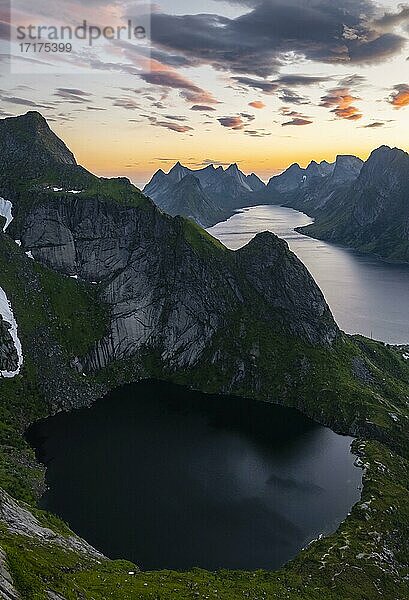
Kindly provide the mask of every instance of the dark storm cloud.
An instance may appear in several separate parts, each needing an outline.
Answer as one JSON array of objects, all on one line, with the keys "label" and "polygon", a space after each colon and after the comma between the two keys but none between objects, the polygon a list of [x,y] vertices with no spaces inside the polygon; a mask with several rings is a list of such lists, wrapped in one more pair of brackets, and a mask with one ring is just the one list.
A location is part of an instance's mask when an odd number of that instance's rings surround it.
[{"label": "dark storm cloud", "polygon": [[178,53],[192,61],[209,64],[217,69],[267,77],[278,71],[284,56],[289,53],[315,61],[330,63],[352,63],[377,62],[393,55],[403,48],[406,38],[389,30],[375,21],[375,4],[370,0],[341,0],[336,3],[331,0],[312,0],[307,3],[303,0],[260,0],[256,2],[241,3],[251,8],[244,14],[232,19],[219,15],[170,15],[158,12],[152,14],[152,36],[155,46],[172,53]]}]

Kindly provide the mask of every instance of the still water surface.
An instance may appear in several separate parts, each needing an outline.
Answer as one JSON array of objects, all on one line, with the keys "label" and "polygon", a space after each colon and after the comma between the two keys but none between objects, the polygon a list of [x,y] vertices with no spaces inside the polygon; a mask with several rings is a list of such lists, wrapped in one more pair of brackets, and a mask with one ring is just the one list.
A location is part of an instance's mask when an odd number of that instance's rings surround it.
[{"label": "still water surface", "polygon": [[359,498],[362,473],[354,464],[354,457],[350,451],[351,438],[339,436],[292,410],[230,397],[207,396],[172,385],[156,382],[147,382],[118,389],[90,408],[58,415],[37,423],[29,430],[28,439],[37,449],[40,460],[46,464],[49,489],[42,499],[42,506],[64,518],[74,530],[112,558],[128,558],[144,569],[186,569],[196,566],[213,570],[218,568],[271,569],[282,565],[319,534],[334,531]]},{"label": "still water surface", "polygon": [[402,344],[409,343],[409,266],[389,263],[346,249],[299,234],[293,229],[312,223],[311,219],[302,213],[291,209],[278,206],[259,206],[244,209],[234,215],[230,219],[207,230],[231,249],[237,249],[249,242],[259,231],[271,231],[288,242],[291,249],[307,267],[323,292],[339,326],[348,333],[357,333],[393,344]]}]

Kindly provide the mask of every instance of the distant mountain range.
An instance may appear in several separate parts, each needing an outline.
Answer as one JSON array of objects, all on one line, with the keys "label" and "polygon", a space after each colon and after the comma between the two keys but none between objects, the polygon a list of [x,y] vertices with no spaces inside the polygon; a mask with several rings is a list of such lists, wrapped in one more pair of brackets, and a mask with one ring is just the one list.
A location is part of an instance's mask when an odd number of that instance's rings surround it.
[{"label": "distant mountain range", "polygon": [[172,216],[181,215],[192,219],[202,226],[208,227],[231,216],[236,209],[259,203],[257,193],[265,190],[266,186],[257,175],[253,174],[247,176],[240,171],[236,163],[225,169],[221,166],[217,167],[210,165],[204,168],[196,170],[190,169],[177,162],[167,175],[163,170],[158,170],[143,190],[146,195],[153,199],[157,206]]},{"label": "distant mountain range", "polygon": [[143,191],[163,210],[172,215],[181,215],[191,218],[203,226],[208,227],[231,216],[238,209],[259,204],[276,204],[295,208],[315,218],[315,223],[299,230],[304,234],[349,246],[367,253],[373,253],[385,259],[409,262],[409,155],[401,150],[384,146],[373,152],[366,162],[353,155],[339,155],[334,163],[312,161],[305,169],[295,163],[279,175],[272,177],[266,186],[255,174],[245,176],[235,164],[225,170],[221,167],[216,168],[212,165],[200,170],[191,170],[177,163],[167,175],[162,171],[158,171]]}]

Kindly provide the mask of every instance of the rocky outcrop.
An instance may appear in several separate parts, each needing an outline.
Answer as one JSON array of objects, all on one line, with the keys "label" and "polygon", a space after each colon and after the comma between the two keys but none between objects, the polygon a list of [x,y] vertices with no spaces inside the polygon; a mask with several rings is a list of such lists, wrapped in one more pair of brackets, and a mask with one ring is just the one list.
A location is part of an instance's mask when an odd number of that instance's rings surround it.
[{"label": "rocky outcrop", "polygon": [[6,555],[0,547],[0,598],[3,600],[22,600],[22,598],[15,588],[14,582],[9,570]]},{"label": "rocky outcrop", "polygon": [[38,518],[25,506],[15,500],[8,494],[4,490],[0,489],[0,519],[2,524],[10,534],[19,535],[24,536],[43,543],[50,543],[93,559],[97,560],[104,559],[103,555],[84,540],[73,534],[62,535],[41,524]]},{"label": "rocky outcrop", "polygon": [[4,321],[0,315],[0,378],[2,372],[13,372],[17,370],[18,366],[18,355],[10,331],[11,325]]},{"label": "rocky outcrop", "polygon": [[0,286],[0,376],[5,377],[13,377],[19,373],[23,360],[23,356],[21,344],[18,334],[18,327],[10,303],[4,290]]},{"label": "rocky outcrop", "polygon": [[245,271],[247,278],[262,297],[278,313],[278,317],[288,328],[293,334],[314,343],[332,345],[338,334],[338,329],[334,322],[330,311],[318,287],[310,287],[311,276],[307,270],[289,249],[287,243],[270,233],[265,232],[257,235],[249,244],[238,251],[236,255],[237,260]]}]

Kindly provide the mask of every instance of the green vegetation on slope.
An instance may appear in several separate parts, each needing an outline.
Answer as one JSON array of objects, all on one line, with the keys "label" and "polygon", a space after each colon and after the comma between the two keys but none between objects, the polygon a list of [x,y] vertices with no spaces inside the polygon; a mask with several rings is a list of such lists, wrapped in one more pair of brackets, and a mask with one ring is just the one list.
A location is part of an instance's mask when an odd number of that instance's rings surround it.
[{"label": "green vegetation on slope", "polygon": [[[44,382],[47,373],[59,378],[62,386],[65,382],[69,391],[69,380],[76,379],[82,384],[81,376],[72,372],[68,374],[66,364],[75,357],[86,351],[104,334],[108,322],[106,309],[96,302],[96,292],[92,287],[57,274],[33,261],[7,236],[0,235],[0,286],[4,289],[11,304],[19,328],[18,333],[23,346],[24,362],[20,375],[10,379],[0,379],[0,486],[17,498],[34,502],[42,483],[43,470],[35,461],[34,453],[24,440],[23,433],[28,424],[50,413],[51,407],[45,398]],[[41,355],[41,372],[36,360]]]}]

